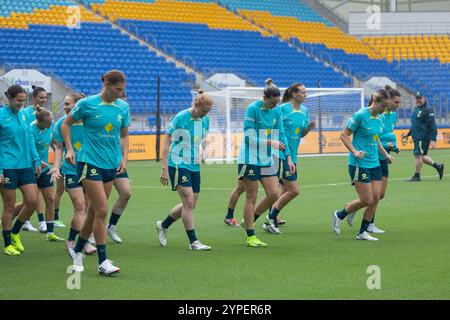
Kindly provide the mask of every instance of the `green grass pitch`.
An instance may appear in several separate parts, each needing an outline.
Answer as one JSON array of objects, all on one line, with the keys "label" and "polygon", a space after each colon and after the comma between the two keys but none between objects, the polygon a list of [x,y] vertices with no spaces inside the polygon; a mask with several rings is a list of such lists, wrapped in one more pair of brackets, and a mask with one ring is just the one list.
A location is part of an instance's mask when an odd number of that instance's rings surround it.
[{"label": "green grass pitch", "polygon": [[[354,228],[343,224],[341,236],[336,236],[331,229],[331,213],[356,197],[354,189],[350,186],[345,157],[299,158],[299,180],[302,194],[280,213],[288,223],[281,227],[282,235],[267,234],[261,227],[262,221],[258,221],[255,230],[260,239],[270,244],[267,248],[246,248],[244,230],[225,226],[223,222],[229,195],[236,181],[236,165],[207,165],[202,168],[202,189],[196,212],[196,229],[199,239],[213,247],[211,252],[193,252],[188,249],[188,240],[180,221],[169,229],[167,247],[160,248],[154,226],[155,221],[165,217],[179,199],[177,194],[159,184],[160,165],[154,162],[133,162],[129,164],[129,174],[132,179],[133,197],[118,225],[118,231],[125,243],[118,245],[110,242],[107,248],[108,255],[121,269],[121,274],[114,278],[100,277],[97,272],[97,256],[88,256],[85,260],[85,272],[81,274],[81,289],[69,290],[65,284],[69,275],[66,270],[70,262],[64,243],[46,243],[45,235],[22,231],[22,238],[26,251],[19,257],[0,256],[0,299],[450,299],[449,259],[450,245],[450,175],[446,175],[442,181],[438,180],[435,170],[427,166],[422,171],[423,179],[422,183],[407,183],[403,181],[414,172],[414,163],[411,151],[405,151],[398,156],[395,164],[390,167],[391,178],[386,199],[380,203],[375,223],[387,231],[378,242],[356,241],[355,237],[361,217],[359,212]],[[369,290],[367,268],[372,265],[380,266],[381,275],[381,289]],[[431,156],[439,162],[444,162],[450,171],[450,150],[431,150]],[[68,197],[64,194],[60,216],[68,226],[72,212]],[[57,228],[56,233],[67,238],[68,228]],[[235,215],[241,220],[243,199],[241,199]],[[34,214],[31,221],[37,226],[37,218]],[[111,202],[117,197],[113,191]]]}]

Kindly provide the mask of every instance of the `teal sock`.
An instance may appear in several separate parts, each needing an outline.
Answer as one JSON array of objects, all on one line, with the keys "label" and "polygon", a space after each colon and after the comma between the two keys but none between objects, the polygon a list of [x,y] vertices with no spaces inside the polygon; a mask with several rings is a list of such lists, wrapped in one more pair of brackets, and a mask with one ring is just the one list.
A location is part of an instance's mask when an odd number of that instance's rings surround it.
[{"label": "teal sock", "polygon": [[228,208],[227,215],[226,214],[226,219],[232,219],[234,216],[234,208]]},{"label": "teal sock", "polygon": [[59,220],[59,208],[58,208],[54,210],[54,220]]},{"label": "teal sock", "polygon": [[74,248],[74,252],[77,253],[82,252],[83,249],[85,245],[88,241],[87,239],[83,239],[80,235]]},{"label": "teal sock", "polygon": [[115,214],[117,213],[112,212],[111,215],[109,222],[109,224],[108,228],[112,227],[110,226],[113,225],[117,225],[118,222],[121,216],[122,215]]},{"label": "teal sock", "polygon": [[191,230],[186,230],[186,232],[189,238],[189,240],[191,244],[197,240],[196,233],[195,235],[195,230],[193,229]]},{"label": "teal sock", "polygon": [[52,221],[47,221],[46,223],[47,229],[47,233],[53,233],[54,231],[54,222]]},{"label": "teal sock", "polygon": [[17,233],[18,235],[22,227],[25,222],[21,222],[19,219],[16,219],[16,220],[13,227],[11,231],[11,233],[16,235]]},{"label": "teal sock", "polygon": [[44,214],[42,213],[38,213],[38,221],[40,222],[44,222],[45,221],[44,216]]},{"label": "teal sock", "polygon": [[257,220],[261,215],[254,215],[254,222],[258,221]]},{"label": "teal sock", "polygon": [[246,229],[247,235],[249,237],[250,237],[255,235],[254,230],[255,229]]},{"label": "teal sock", "polygon": [[338,218],[342,220],[346,218],[349,214],[346,210],[345,208],[343,209],[337,213]]},{"label": "teal sock", "polygon": [[107,259],[106,252],[106,245],[102,244],[104,245],[96,244],[98,256],[99,265],[104,261]]},{"label": "teal sock", "polygon": [[359,234],[361,234],[366,231],[367,231],[368,227],[371,222],[363,219],[361,225],[361,227],[359,231]]},{"label": "teal sock", "polygon": [[278,215],[280,211],[280,210],[277,209],[273,207],[270,212],[269,217],[271,219],[275,220]]},{"label": "teal sock", "polygon": [[70,228],[69,234],[68,241],[75,241],[76,237],[79,232],[80,231],[73,230],[75,229]]},{"label": "teal sock", "polygon": [[11,230],[6,230],[8,231],[3,231],[3,239],[4,237],[5,248],[9,246],[10,244],[11,246]]},{"label": "teal sock", "polygon": [[168,229],[176,220],[171,217],[170,214],[169,214],[166,219],[162,222],[162,227],[166,229]]}]

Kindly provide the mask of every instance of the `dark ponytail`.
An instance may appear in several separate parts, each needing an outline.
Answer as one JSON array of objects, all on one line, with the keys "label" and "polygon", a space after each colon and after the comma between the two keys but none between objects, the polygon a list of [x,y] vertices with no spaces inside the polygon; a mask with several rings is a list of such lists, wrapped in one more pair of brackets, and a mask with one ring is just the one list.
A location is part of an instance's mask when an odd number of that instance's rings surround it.
[{"label": "dark ponytail", "polygon": [[285,90],[282,100],[282,103],[285,103],[291,101],[293,97],[293,93],[297,93],[298,92],[300,87],[304,86],[304,84],[300,83],[293,83],[290,87]]},{"label": "dark ponytail", "polygon": [[377,103],[381,102],[383,100],[388,100],[390,99],[390,95],[388,91],[384,89],[380,89],[376,91],[371,95],[371,98],[369,102],[369,106],[371,106],[374,102]]},{"label": "dark ponytail", "polygon": [[52,117],[52,115],[51,111],[38,105],[36,107],[36,117],[37,121],[44,121]]},{"label": "dark ponytail", "polygon": [[85,94],[81,93],[72,93],[68,95],[71,99],[72,98],[75,103],[76,103],[83,98],[85,98]]},{"label": "dark ponytail", "polygon": [[386,85],[385,88],[386,91],[388,92],[391,99],[395,97],[400,97],[402,96],[399,90],[396,89],[391,87],[388,85]]},{"label": "dark ponytail", "polygon": [[104,74],[101,78],[101,80],[104,84],[115,85],[118,83],[125,83],[126,81],[125,74],[122,72],[118,70],[111,70]]},{"label": "dark ponytail", "polygon": [[279,89],[276,85],[273,84],[273,80],[270,78],[265,81],[264,96],[265,97],[267,98],[278,97],[282,94],[281,93]]},{"label": "dark ponytail", "polygon": [[19,85],[13,85],[8,88],[9,89],[5,92],[5,96],[9,99],[14,99],[18,94],[22,93],[26,93],[24,89]]},{"label": "dark ponytail", "polygon": [[46,92],[46,90],[45,89],[41,87],[37,87],[33,85],[32,88],[33,89],[32,94],[34,98],[37,98],[41,92]]}]

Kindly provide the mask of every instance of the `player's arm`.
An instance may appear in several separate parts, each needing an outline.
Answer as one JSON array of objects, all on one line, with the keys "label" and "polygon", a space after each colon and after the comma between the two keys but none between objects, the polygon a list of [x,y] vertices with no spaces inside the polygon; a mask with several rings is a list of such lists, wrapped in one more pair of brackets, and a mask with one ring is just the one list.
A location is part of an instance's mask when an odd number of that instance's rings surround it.
[{"label": "player's arm", "polygon": [[76,159],[71,140],[71,127],[76,121],[73,117],[70,113],[61,125],[61,130],[65,146],[67,151],[66,153],[65,160],[69,163],[73,164],[74,166]]},{"label": "player's arm", "polygon": [[53,168],[51,169],[49,173],[51,176],[51,180],[54,181],[61,178],[62,177],[60,173],[61,162],[63,153],[64,146],[62,142],[56,141],[56,144],[54,152],[55,153],[54,162]]},{"label": "player's arm", "polygon": [[353,133],[354,132],[347,127],[341,132],[340,137],[341,140],[345,146],[357,159],[361,159],[365,156],[365,152],[363,151],[359,151],[355,149],[352,143],[351,137]]},{"label": "player's arm", "polygon": [[168,171],[168,160],[170,149],[172,142],[172,138],[171,134],[167,133],[163,144],[162,153],[162,160],[161,158],[162,167],[160,181],[163,185],[167,185],[168,183],[169,178]]},{"label": "player's arm", "polygon": [[40,159],[36,149],[35,140],[30,126],[27,127],[26,134],[27,134],[29,139],[28,140],[30,148],[31,156],[32,160],[37,176],[39,176],[43,167],[44,167],[48,164],[44,164]]},{"label": "player's arm", "polygon": [[378,147],[379,153],[385,157],[388,163],[392,163],[394,159],[386,150],[380,140],[379,138],[378,140]]},{"label": "player's arm", "polygon": [[129,146],[129,132],[128,127],[121,127],[120,130],[120,142],[122,158],[118,168],[116,170],[118,175],[120,175],[124,173],[127,169],[128,158]]}]

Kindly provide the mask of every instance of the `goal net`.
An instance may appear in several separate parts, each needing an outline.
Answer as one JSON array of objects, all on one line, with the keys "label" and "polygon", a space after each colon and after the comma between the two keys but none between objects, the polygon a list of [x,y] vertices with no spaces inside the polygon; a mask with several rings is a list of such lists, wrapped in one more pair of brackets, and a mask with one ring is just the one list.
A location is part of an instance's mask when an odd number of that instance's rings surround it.
[{"label": "goal net", "polygon": [[[316,121],[317,127],[301,140],[298,153],[305,154],[331,154],[348,152],[340,141],[339,135],[349,117],[360,108],[364,106],[364,91],[360,88],[307,88],[307,99],[304,104],[308,109],[310,121]],[[214,100],[213,107],[209,115],[210,119],[209,148],[209,160],[216,162],[231,162],[236,161],[243,136],[243,124],[246,107],[253,102],[262,98],[264,88],[231,87],[220,91],[206,93]],[[279,88],[283,93],[286,88]]]}]

